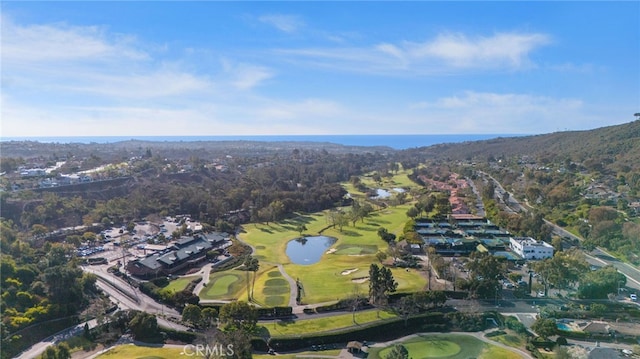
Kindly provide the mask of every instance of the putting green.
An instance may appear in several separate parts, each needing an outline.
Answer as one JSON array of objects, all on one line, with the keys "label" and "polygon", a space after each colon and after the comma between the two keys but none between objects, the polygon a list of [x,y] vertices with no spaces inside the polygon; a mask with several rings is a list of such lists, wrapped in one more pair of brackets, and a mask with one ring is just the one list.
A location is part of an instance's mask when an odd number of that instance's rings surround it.
[{"label": "putting green", "polygon": [[[452,356],[458,354],[461,350],[460,346],[453,342],[445,340],[425,340],[427,341],[412,342],[403,344],[409,352],[409,357],[416,359],[427,358],[439,358]],[[388,347],[383,350],[379,354],[382,358],[386,358],[389,353],[392,349],[392,347]]]},{"label": "putting green", "polygon": [[286,286],[288,282],[285,279],[281,278],[272,278],[265,281],[265,286],[270,287],[282,286]]},{"label": "putting green", "polygon": [[269,306],[279,306],[288,305],[290,291],[290,287],[288,281],[284,279],[277,266],[264,264],[264,271],[260,272],[256,278],[255,285],[253,292],[253,296],[254,300],[257,304]]},{"label": "putting green", "polygon": [[[448,359],[466,359],[470,358],[489,359],[519,359],[523,357],[519,354],[511,351],[485,342],[470,335],[458,334],[418,334],[417,336],[409,338],[400,342],[408,350],[410,358],[417,359],[445,358]],[[391,350],[393,345],[382,348],[375,347],[371,348],[369,357],[372,359],[384,359]]]},{"label": "putting green", "polygon": [[211,276],[209,282],[200,295],[202,299],[208,299],[225,300],[236,299],[237,293],[246,286],[245,280],[245,276],[239,273],[235,273],[228,271],[216,273]]},{"label": "putting green", "polygon": [[262,293],[268,296],[275,295],[279,295],[286,294],[290,293],[288,287],[284,286],[266,286],[262,291]]}]

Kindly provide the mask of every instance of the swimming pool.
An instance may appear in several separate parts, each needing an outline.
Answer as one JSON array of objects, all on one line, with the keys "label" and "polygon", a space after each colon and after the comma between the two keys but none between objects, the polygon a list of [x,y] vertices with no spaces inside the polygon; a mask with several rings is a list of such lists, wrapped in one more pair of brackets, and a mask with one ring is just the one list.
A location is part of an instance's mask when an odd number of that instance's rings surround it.
[{"label": "swimming pool", "polygon": [[564,331],[572,331],[572,329],[565,323],[558,323],[556,324],[558,329]]}]

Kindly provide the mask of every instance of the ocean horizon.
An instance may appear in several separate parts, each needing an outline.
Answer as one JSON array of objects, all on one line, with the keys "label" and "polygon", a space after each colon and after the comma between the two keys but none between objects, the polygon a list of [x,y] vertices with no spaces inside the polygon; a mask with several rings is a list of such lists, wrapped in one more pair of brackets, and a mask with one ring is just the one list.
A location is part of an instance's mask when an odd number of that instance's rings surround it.
[{"label": "ocean horizon", "polygon": [[404,135],[256,135],[248,136],[244,135],[208,136],[82,136],[3,137],[0,142],[17,141],[32,141],[44,143],[80,143],[87,144],[94,143],[103,144],[134,140],[154,142],[192,142],[215,141],[246,141],[269,142],[313,142],[330,143],[348,146],[362,146],[366,147],[379,146],[389,147],[398,150],[428,146],[447,143],[457,143],[486,140],[501,137],[515,137],[524,136],[520,134],[417,134],[408,134]]}]

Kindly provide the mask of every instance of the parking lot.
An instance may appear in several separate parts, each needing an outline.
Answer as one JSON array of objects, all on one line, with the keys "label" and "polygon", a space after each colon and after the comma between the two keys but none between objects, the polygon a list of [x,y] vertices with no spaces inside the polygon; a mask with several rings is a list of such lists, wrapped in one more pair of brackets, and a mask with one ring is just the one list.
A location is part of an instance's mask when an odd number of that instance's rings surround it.
[{"label": "parking lot", "polygon": [[[166,217],[159,223],[154,223],[147,221],[136,222],[133,229],[130,233],[125,226],[110,228],[98,233],[98,240],[96,245],[84,244],[76,250],[76,255],[82,258],[106,258],[108,263],[143,257],[148,254],[147,246],[153,244],[157,244],[161,245],[172,239],[172,235],[181,225],[181,219],[178,218]],[[186,219],[182,222],[186,224],[191,228],[200,224]],[[164,241],[161,237],[161,233],[164,237]]]}]

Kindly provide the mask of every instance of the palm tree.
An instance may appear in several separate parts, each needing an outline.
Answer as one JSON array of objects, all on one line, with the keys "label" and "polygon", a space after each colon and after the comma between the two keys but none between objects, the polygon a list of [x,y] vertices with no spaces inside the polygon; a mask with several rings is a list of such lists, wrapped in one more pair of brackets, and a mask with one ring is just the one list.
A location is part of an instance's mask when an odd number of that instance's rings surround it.
[{"label": "palm tree", "polygon": [[[250,302],[253,297],[253,289],[255,282],[256,273],[259,268],[259,260],[249,255],[244,262],[245,269],[247,273],[247,297]],[[248,275],[249,276],[249,271],[253,272],[253,280],[250,287]]]}]

